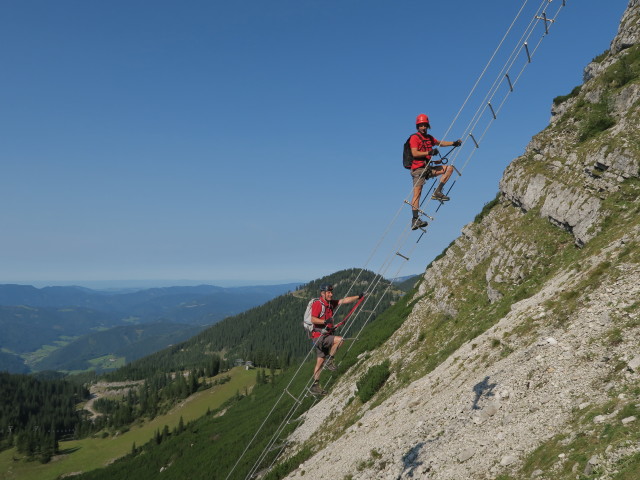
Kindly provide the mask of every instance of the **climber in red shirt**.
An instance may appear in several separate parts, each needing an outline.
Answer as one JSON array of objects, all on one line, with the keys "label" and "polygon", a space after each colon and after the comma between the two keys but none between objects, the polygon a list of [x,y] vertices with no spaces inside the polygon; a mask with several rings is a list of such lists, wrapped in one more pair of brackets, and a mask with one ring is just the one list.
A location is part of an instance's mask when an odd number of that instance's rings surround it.
[{"label": "climber in red shirt", "polygon": [[314,326],[313,331],[311,335],[314,340],[317,359],[313,375],[314,382],[310,390],[312,394],[327,394],[320,385],[319,380],[322,368],[323,367],[331,371],[337,370],[333,359],[338,349],[343,344],[343,338],[334,334],[334,323],[333,319],[334,309],[339,305],[352,303],[362,298],[364,294],[348,297],[338,300],[333,300],[333,286],[329,284],[325,284],[320,287],[320,298],[313,303],[311,309],[311,321]]},{"label": "climber in red shirt", "polygon": [[419,218],[419,208],[422,189],[426,179],[441,176],[439,184],[431,198],[443,202],[450,199],[442,191],[444,185],[450,178],[454,170],[453,166],[447,165],[442,165],[442,160],[431,159],[436,152],[434,146],[461,146],[461,139],[453,142],[438,140],[426,132],[430,128],[429,117],[424,114],[419,114],[416,119],[417,133],[412,135],[409,140],[413,161],[411,167],[411,174],[413,182],[413,196],[411,204],[413,216],[412,229],[424,228],[428,223]]}]

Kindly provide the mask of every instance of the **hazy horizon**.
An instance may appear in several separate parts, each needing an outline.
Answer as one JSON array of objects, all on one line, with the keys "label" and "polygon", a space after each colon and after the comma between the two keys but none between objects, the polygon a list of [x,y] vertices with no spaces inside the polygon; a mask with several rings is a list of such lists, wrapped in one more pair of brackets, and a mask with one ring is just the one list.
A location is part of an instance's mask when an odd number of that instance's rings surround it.
[{"label": "hazy horizon", "polygon": [[[0,285],[19,285],[32,286],[36,288],[40,288],[58,286],[75,286],[97,290],[139,289],[184,286],[190,286],[207,285],[216,286],[227,288],[251,286],[267,286],[289,284],[304,284],[313,279],[288,279],[264,280],[250,279],[246,280],[232,279],[214,279],[204,280],[182,279],[129,279],[127,280],[23,280],[18,281],[0,280]],[[419,273],[413,273],[398,277],[401,279],[419,275]]]},{"label": "hazy horizon", "polygon": [[259,280],[227,280],[223,279],[215,280],[195,280],[181,279],[177,280],[163,279],[133,279],[129,280],[54,280],[14,281],[0,280],[0,285],[18,285],[33,286],[37,288],[41,288],[55,286],[77,286],[92,289],[102,290],[107,289],[154,288],[180,286],[188,286],[209,285],[227,288],[249,286],[257,286],[278,285],[295,283],[300,284],[309,282],[306,280],[275,280],[271,281]]}]

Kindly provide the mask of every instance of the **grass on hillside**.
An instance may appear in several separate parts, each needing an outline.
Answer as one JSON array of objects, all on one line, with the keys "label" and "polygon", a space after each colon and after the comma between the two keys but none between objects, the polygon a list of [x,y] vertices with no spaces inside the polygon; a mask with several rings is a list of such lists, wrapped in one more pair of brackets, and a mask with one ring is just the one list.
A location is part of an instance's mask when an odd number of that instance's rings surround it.
[{"label": "grass on hillside", "polygon": [[[437,356],[446,358],[446,352],[438,347],[449,343],[445,350],[454,350],[463,342],[457,341],[450,345],[452,339],[471,339],[487,329],[508,312],[511,304],[537,293],[542,285],[560,271],[588,268],[582,259],[591,258],[601,252],[604,247],[625,234],[631,228],[640,224],[640,205],[638,201],[640,190],[640,179],[632,178],[622,183],[619,191],[609,196],[603,203],[603,210],[606,215],[601,232],[582,249],[575,247],[568,233],[553,226],[534,209],[524,215],[513,237],[514,244],[535,237],[540,257],[521,284],[502,290],[503,298],[491,306],[486,300],[486,294],[483,287],[479,292],[477,286],[487,285],[483,275],[487,267],[480,266],[470,272],[458,296],[467,300],[460,303],[457,317],[473,319],[465,335],[464,328],[456,329],[456,319],[447,322],[437,317],[427,325],[426,329],[437,344],[431,349]],[[611,279],[603,275],[617,272],[607,260],[591,268],[588,275],[576,288],[560,293],[558,299],[548,302],[547,306],[553,310],[553,316],[561,321],[573,313],[579,304],[579,295],[586,290],[592,289]],[[637,244],[630,244],[622,251],[620,261],[635,262],[639,260],[639,248]],[[473,299],[474,293],[485,297],[484,308],[478,298]],[[518,334],[527,334],[525,326],[511,333]],[[427,362],[435,354],[427,352]],[[533,332],[535,322],[531,321],[529,326]],[[447,328],[455,329],[458,333],[448,332]]]},{"label": "grass on hillside", "polygon": [[[378,405],[402,387],[432,371],[461,346],[487,330],[508,313],[515,302],[528,298],[538,292],[545,283],[560,272],[584,269],[587,274],[578,287],[560,294],[557,300],[548,302],[547,307],[552,310],[550,318],[567,319],[580,304],[580,297],[584,292],[610,283],[617,273],[615,266],[620,263],[640,263],[640,248],[637,243],[629,243],[617,257],[592,265],[585,261],[601,253],[602,249],[623,236],[640,222],[640,195],[640,180],[633,178],[623,182],[619,191],[609,196],[603,205],[606,218],[599,234],[583,248],[577,248],[568,232],[554,226],[535,209],[523,214],[516,223],[510,218],[505,220],[511,224],[511,244],[536,245],[537,253],[521,283],[516,285],[508,283],[496,287],[504,297],[491,304],[486,295],[486,275],[489,259],[466,273],[459,284],[450,286],[450,296],[457,311],[456,316],[443,313],[425,315],[421,331],[406,333],[399,343],[409,345],[416,354],[411,362],[402,361],[391,366],[396,378],[383,386],[374,399],[372,406]],[[334,431],[333,437],[339,436],[341,430],[358,421],[362,414],[362,404],[356,397],[326,429]],[[487,364],[509,355],[514,350],[500,339],[494,339],[495,352],[486,357]],[[513,330],[510,335],[525,336],[535,332],[537,324],[533,319],[526,326]],[[619,340],[621,334],[613,328],[603,340],[613,344]],[[411,309],[404,310],[400,304],[403,320]],[[423,297],[429,298],[434,292],[427,291]],[[479,224],[475,228],[482,229]]]},{"label": "grass on hillside", "polygon": [[257,370],[246,371],[240,366],[220,375],[231,375],[231,381],[197,393],[186,399],[168,413],[157,417],[138,426],[134,426],[124,433],[104,438],[99,433],[90,438],[60,442],[61,455],[45,465],[35,461],[27,462],[13,449],[0,452],[0,480],[53,480],[65,473],[87,471],[102,467],[108,463],[131,452],[133,443],[140,446],[148,442],[158,430],[162,431],[166,424],[170,430],[178,426],[181,416],[185,424],[205,415],[208,410],[215,410],[239,391],[243,392],[254,385]]},{"label": "grass on hillside", "polygon": [[[102,371],[114,369],[122,367],[126,364],[126,357],[116,357],[112,355],[105,355],[105,356],[94,358],[87,361],[91,365],[91,369],[102,370]],[[68,372],[71,373],[80,373],[84,371],[80,371]]]},{"label": "grass on hillside", "polygon": [[579,94],[582,87],[582,85],[581,85],[574,87],[570,93],[565,95],[561,95],[556,97],[552,100],[554,105],[558,105],[566,101],[571,98],[575,97]]},{"label": "grass on hillside", "polygon": [[303,391],[313,368],[313,362],[309,362],[303,366],[303,373],[298,375],[292,380],[294,369],[286,371],[276,377],[275,383],[256,385],[251,395],[235,399],[223,415],[206,415],[188,425],[183,433],[171,436],[158,444],[141,445],[137,452],[113,463],[109,468],[96,470],[81,476],[79,480],[97,480],[119,478],[156,479],[159,471],[163,469],[162,478],[166,480],[201,480],[224,479],[238,461],[237,467],[230,478],[243,480],[260,454],[265,452],[266,456],[260,468],[268,466],[278,452],[277,448],[265,449],[279,427],[283,427],[274,446],[282,446],[283,439],[297,426],[297,417],[313,404],[313,398],[308,396],[289,423],[281,424],[294,404],[293,399],[284,393],[285,385],[296,396]]},{"label": "grass on hillside", "polygon": [[74,340],[80,337],[75,337],[63,336],[58,340],[53,342],[55,345],[45,345],[41,346],[38,350],[32,352],[26,353],[19,355],[24,361],[27,366],[32,367],[55,351],[69,344]]},{"label": "grass on hillside", "polygon": [[581,143],[594,138],[615,124],[616,120],[610,114],[610,101],[618,91],[629,83],[637,82],[640,77],[640,46],[636,45],[628,49],[618,61],[610,66],[589,85],[589,90],[594,91],[601,88],[603,92],[598,103],[592,103],[579,95],[585,88],[577,87],[568,95],[556,97],[553,102],[558,104],[572,97],[580,97],[571,108],[559,121],[564,124],[568,122],[577,120],[578,124],[577,139]]}]

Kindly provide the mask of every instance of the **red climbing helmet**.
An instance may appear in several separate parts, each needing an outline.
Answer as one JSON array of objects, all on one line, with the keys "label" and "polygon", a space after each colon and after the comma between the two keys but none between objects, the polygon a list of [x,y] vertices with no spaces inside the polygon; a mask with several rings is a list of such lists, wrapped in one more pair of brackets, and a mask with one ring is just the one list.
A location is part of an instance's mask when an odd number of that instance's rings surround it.
[{"label": "red climbing helmet", "polygon": [[420,125],[418,124],[422,124],[426,123],[429,127],[429,119],[427,115],[425,114],[419,114],[416,118],[416,126]]}]

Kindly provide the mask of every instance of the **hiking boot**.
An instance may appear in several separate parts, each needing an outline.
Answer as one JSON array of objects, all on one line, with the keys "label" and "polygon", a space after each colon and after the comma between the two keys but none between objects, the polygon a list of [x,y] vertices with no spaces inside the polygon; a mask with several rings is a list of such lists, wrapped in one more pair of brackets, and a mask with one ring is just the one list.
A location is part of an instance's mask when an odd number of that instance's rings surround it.
[{"label": "hiking boot", "polygon": [[428,226],[428,223],[419,218],[414,218],[412,222],[411,229],[414,230]]},{"label": "hiking boot", "polygon": [[432,199],[437,200],[441,202],[444,202],[450,200],[450,197],[449,197],[441,192],[439,191],[435,191],[431,197]]},{"label": "hiking boot", "polygon": [[318,395],[325,395],[328,393],[320,386],[319,382],[315,382],[311,387],[309,390],[311,394]]},{"label": "hiking boot", "polygon": [[337,368],[334,362],[332,357],[328,357],[324,363],[324,368],[330,371],[337,371]]}]

